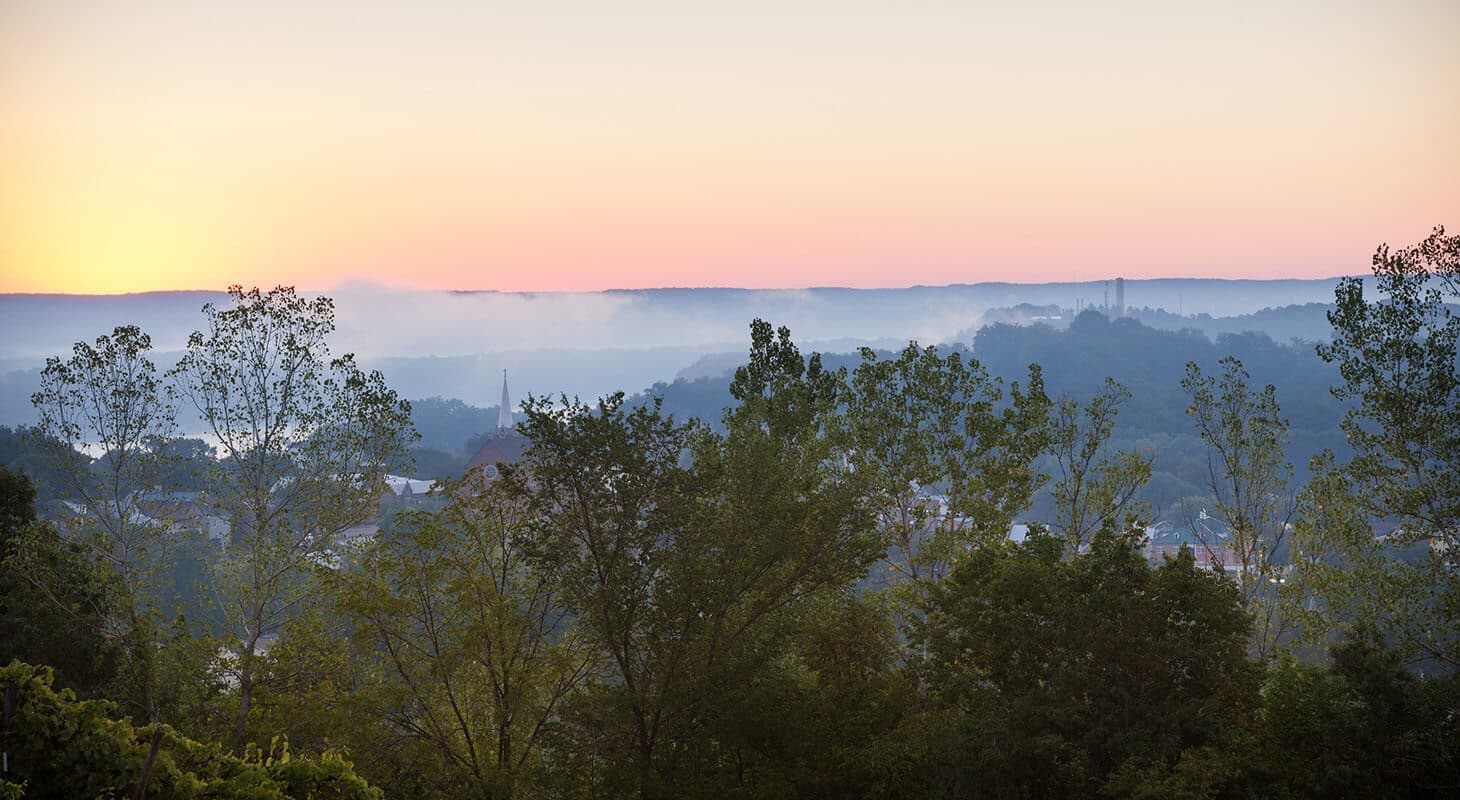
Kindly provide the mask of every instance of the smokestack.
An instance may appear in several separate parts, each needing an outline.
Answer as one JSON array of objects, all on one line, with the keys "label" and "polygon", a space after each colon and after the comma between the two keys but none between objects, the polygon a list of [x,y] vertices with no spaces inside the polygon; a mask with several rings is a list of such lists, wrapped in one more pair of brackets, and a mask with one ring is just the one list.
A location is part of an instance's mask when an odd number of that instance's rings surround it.
[{"label": "smokestack", "polygon": [[1124,286],[1124,278],[1118,276],[1115,280],[1116,296],[1116,305],[1115,314],[1119,317],[1125,315]]}]

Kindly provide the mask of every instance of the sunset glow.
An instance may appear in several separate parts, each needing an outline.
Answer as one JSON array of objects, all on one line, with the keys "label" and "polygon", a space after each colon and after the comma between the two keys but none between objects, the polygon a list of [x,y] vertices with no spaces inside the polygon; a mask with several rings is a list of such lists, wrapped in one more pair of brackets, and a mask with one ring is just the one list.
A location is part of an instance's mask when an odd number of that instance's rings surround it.
[{"label": "sunset glow", "polygon": [[390,12],[329,3],[286,13],[282,4],[20,2],[0,7],[0,291],[103,293],[285,282],[318,289],[359,281],[406,287],[541,290],[666,286],[866,286],[1167,276],[1310,277],[1361,272],[1378,241],[1415,242],[1435,224],[1460,224],[1460,3],[1438,2],[1130,4],[1096,10],[1091,4],[869,3],[533,3],[467,11],[465,3],[405,4]]}]

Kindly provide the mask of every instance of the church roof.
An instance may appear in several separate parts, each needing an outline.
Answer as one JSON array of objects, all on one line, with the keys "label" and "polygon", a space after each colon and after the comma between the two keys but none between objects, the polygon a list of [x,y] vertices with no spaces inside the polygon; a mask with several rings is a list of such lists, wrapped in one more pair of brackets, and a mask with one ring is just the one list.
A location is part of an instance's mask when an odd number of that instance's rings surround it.
[{"label": "church roof", "polygon": [[514,430],[496,432],[489,436],[468,465],[468,470],[478,467],[506,463],[515,463],[520,460],[530,443],[528,439]]}]

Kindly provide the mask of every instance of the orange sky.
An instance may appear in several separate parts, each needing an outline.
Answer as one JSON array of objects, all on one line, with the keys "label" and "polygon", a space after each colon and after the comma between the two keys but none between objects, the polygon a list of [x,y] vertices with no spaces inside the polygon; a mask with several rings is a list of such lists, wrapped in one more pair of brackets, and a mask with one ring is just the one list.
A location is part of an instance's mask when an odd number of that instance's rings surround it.
[{"label": "orange sky", "polygon": [[1460,225],[1460,2],[1361,2],[1085,3],[869,2],[592,2],[355,4],[206,3],[13,0],[0,7],[0,291],[100,293],[286,282],[319,289],[359,280],[407,287],[536,290],[663,286],[865,286],[1166,276],[1297,277],[1362,272],[1376,244],[1416,242],[1435,224]]}]

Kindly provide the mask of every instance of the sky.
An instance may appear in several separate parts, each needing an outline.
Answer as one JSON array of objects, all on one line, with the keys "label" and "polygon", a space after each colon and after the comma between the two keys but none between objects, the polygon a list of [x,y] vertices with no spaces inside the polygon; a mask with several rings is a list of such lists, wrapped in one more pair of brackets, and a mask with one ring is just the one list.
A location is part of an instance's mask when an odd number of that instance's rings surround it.
[{"label": "sky", "polygon": [[1376,244],[1418,242],[1436,224],[1460,225],[1460,4],[1447,0],[1267,2],[762,2],[278,2],[3,0],[0,4],[0,292],[108,293],[286,283],[309,289],[358,286],[536,291],[677,286],[865,287],[1157,277],[1316,277],[1365,272]]}]

